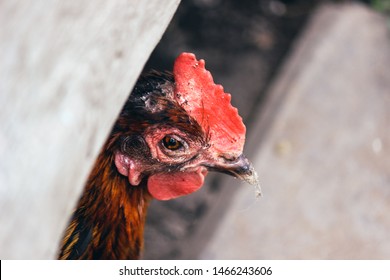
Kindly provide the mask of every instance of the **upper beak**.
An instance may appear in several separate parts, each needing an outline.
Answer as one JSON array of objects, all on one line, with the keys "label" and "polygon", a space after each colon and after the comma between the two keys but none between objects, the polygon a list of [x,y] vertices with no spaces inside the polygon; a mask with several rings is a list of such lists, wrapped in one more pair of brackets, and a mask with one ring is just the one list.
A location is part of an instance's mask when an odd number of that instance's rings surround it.
[{"label": "upper beak", "polygon": [[207,166],[210,171],[215,171],[231,175],[244,181],[252,185],[259,186],[258,176],[252,165],[247,158],[243,154],[237,158],[233,160],[229,160],[223,159],[224,160],[217,163],[211,164]]}]

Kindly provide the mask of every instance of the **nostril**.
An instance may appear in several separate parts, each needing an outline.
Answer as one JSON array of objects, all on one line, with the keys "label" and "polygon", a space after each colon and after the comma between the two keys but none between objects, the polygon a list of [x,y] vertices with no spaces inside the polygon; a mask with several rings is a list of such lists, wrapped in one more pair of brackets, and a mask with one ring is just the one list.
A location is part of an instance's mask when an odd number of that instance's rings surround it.
[{"label": "nostril", "polygon": [[235,156],[230,154],[223,154],[219,156],[224,159],[224,160],[228,162],[232,162],[237,161],[238,157]]}]

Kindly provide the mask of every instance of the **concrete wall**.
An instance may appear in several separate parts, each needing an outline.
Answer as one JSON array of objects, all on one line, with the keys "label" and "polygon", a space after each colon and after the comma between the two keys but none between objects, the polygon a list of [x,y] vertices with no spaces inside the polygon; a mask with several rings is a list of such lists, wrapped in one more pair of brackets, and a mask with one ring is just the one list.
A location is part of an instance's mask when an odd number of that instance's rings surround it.
[{"label": "concrete wall", "polygon": [[60,238],[95,158],[117,115],[150,54],[165,30],[178,5],[180,0],[157,1],[126,0],[106,1],[102,0],[92,1],[26,1],[4,0],[0,5],[0,194],[0,259],[43,259],[55,257]]}]

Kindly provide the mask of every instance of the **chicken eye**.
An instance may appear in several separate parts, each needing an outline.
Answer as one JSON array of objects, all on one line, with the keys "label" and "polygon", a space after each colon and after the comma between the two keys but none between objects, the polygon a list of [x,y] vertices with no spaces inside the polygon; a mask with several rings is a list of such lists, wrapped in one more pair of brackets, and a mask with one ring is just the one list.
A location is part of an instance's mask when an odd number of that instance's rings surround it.
[{"label": "chicken eye", "polygon": [[183,147],[183,144],[178,140],[171,136],[165,136],[162,141],[164,147],[170,150],[175,151]]}]

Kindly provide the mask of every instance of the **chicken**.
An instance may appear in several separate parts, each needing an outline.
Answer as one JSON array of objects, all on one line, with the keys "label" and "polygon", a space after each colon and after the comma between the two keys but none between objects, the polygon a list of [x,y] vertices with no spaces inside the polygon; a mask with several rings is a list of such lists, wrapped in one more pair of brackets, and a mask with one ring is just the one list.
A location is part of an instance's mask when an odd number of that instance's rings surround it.
[{"label": "chicken", "polygon": [[145,219],[148,206],[151,199],[168,200],[195,192],[203,185],[204,179],[208,171],[217,171],[232,175],[253,184],[257,184],[257,175],[247,158],[242,154],[245,140],[245,127],[236,109],[230,103],[230,95],[225,93],[222,86],[214,84],[212,76],[205,68],[205,62],[188,53],[182,53],[175,61],[173,74],[152,72],[140,78],[126,103],[101,152],[86,183],[86,187],[64,235],[58,259],[138,259],[142,250]]}]

